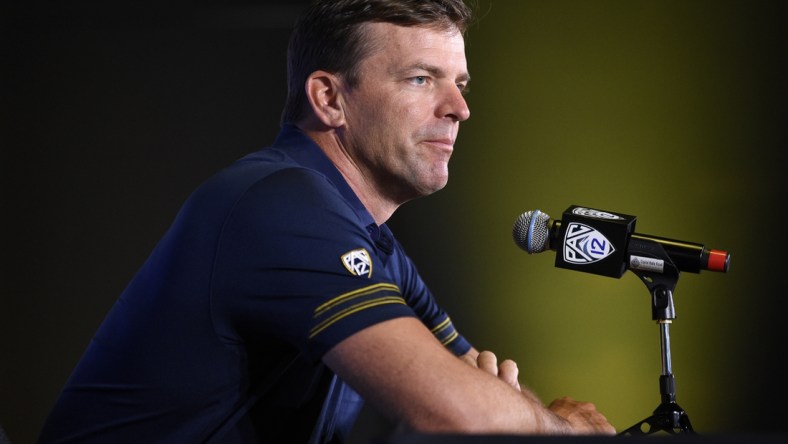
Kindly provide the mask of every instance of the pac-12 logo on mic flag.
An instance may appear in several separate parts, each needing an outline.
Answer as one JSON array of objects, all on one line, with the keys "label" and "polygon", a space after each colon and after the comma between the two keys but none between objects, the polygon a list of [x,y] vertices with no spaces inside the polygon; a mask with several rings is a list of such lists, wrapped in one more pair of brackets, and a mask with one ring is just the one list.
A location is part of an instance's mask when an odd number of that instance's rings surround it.
[{"label": "pac-12 logo on mic flag", "polygon": [[371,277],[372,269],[372,263],[371,258],[366,249],[362,248],[350,251],[341,256],[343,264],[350,273],[356,276],[362,276]]},{"label": "pac-12 logo on mic flag", "polygon": [[563,251],[564,261],[575,264],[590,264],[601,260],[611,255],[615,250],[612,244],[602,233],[587,225],[574,222],[569,224],[566,231]]}]

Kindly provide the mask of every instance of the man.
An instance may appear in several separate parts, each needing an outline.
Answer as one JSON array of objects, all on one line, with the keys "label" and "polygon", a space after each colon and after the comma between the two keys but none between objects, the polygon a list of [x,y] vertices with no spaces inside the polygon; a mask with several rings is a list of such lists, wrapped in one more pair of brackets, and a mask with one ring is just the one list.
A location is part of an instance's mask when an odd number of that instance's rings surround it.
[{"label": "man", "polygon": [[106,318],[68,382],[43,431],[41,442],[73,439],[80,442],[341,442],[352,426],[363,398],[412,430],[430,432],[495,433],[614,433],[614,429],[592,405],[564,398],[546,408],[517,381],[517,367],[511,360],[498,364],[494,353],[478,353],[454,328],[385,224],[401,203],[442,189],[448,179],[448,164],[460,123],[471,116],[463,95],[469,81],[462,37],[472,14],[461,0],[327,0],[314,3],[298,22],[289,47],[289,92],[280,135],[271,147],[245,157],[203,184],[187,201],[172,226]]}]

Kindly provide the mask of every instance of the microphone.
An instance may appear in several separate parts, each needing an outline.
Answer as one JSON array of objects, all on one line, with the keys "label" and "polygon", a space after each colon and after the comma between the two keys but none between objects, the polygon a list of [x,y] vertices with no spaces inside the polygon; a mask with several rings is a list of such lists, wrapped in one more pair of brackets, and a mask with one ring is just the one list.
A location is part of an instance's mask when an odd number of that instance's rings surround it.
[{"label": "microphone", "polygon": [[563,220],[554,220],[548,215],[538,210],[528,211],[519,216],[512,229],[513,239],[520,248],[531,254],[552,250],[556,251],[556,267],[620,278],[627,269],[649,271],[663,273],[666,260],[673,263],[678,270],[697,273],[703,270],[727,273],[730,261],[729,253],[722,250],[709,249],[701,244],[676,240],[633,232],[637,217],[573,205],[563,213]]}]

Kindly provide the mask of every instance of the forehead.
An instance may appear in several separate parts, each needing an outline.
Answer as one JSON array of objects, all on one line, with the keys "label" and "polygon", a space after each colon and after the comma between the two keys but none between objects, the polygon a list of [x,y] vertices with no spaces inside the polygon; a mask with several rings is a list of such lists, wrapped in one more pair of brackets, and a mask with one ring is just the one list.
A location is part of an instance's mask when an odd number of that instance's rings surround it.
[{"label": "forehead", "polygon": [[401,66],[422,63],[440,63],[444,68],[458,70],[464,73],[467,69],[466,64],[464,40],[462,34],[456,29],[449,30],[420,27],[405,27],[387,23],[370,23],[365,25],[367,34],[371,40],[372,50],[367,58],[369,62],[393,64]]}]

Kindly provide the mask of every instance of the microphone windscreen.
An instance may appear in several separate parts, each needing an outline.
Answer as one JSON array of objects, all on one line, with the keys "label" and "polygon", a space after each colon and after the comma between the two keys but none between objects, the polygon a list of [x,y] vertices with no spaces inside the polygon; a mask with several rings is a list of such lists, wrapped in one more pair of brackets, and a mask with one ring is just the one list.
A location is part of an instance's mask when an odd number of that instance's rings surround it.
[{"label": "microphone windscreen", "polygon": [[520,215],[514,224],[512,231],[514,242],[522,249],[530,254],[543,252],[549,249],[549,229],[548,224],[550,216],[538,210],[528,211]]}]

